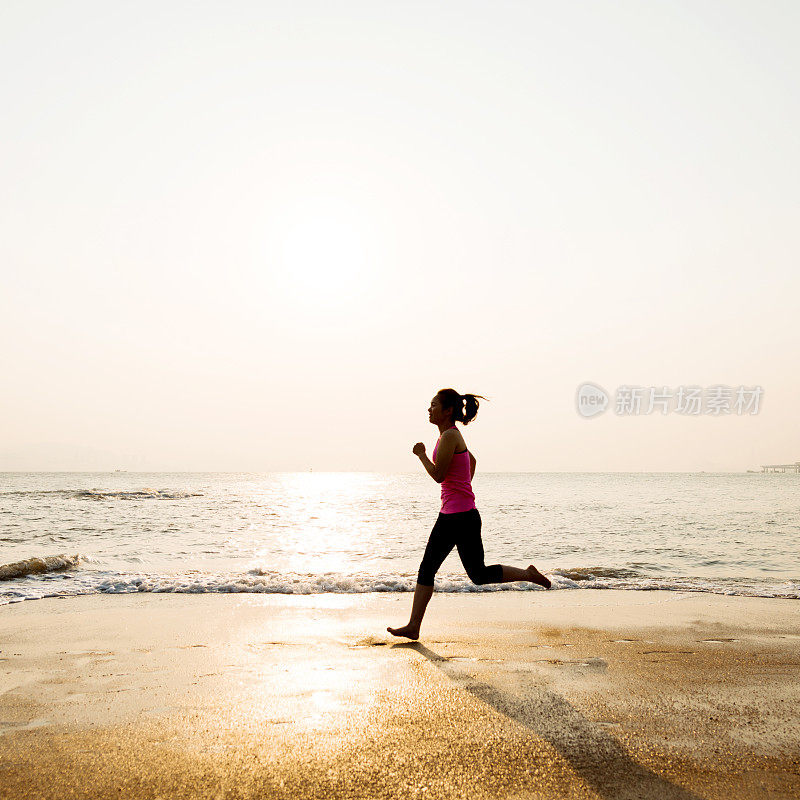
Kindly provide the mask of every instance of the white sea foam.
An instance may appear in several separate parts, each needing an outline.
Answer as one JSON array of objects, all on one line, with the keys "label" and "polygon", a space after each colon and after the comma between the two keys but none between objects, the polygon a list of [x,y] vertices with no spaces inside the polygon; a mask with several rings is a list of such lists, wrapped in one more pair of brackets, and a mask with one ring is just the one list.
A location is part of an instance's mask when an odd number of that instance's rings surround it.
[{"label": "white sea foam", "polygon": [[[23,600],[101,593],[254,593],[300,595],[328,594],[397,593],[413,592],[416,581],[415,574],[351,574],[331,573],[321,574],[279,573],[258,569],[245,573],[223,575],[194,573],[175,575],[112,573],[87,570],[75,573],[48,575],[7,582],[0,587],[0,604],[17,602]],[[618,573],[627,571],[595,567],[558,570],[549,573],[553,583],[551,591],[577,589],[660,590],[684,592],[698,592],[755,597],[800,599],[800,582],[786,581],[780,582],[746,579],[713,579],[689,577],[595,577],[596,573]],[[439,575],[436,579],[436,591],[444,593],[486,593],[516,591],[541,592],[544,588],[525,582],[477,586],[464,575]]]}]

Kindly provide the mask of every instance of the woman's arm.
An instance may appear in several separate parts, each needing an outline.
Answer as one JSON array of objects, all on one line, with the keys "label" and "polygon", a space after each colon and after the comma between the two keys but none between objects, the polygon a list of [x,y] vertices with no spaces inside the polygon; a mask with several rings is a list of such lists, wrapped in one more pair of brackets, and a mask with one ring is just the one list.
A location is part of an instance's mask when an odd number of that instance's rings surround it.
[{"label": "woman's arm", "polygon": [[418,456],[424,467],[428,473],[437,483],[441,483],[444,479],[450,466],[457,442],[457,437],[455,437],[447,430],[440,438],[435,463],[430,461],[425,452],[425,447],[423,443],[417,443],[413,449],[413,453]]}]

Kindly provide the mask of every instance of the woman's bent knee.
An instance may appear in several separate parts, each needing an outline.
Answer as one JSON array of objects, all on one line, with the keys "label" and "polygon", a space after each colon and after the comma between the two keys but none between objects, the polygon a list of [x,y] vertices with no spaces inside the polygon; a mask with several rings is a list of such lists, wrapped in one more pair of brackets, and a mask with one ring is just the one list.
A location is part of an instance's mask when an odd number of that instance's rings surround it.
[{"label": "woman's bent knee", "polygon": [[473,583],[477,585],[484,585],[502,582],[502,567],[499,565],[491,565],[478,570],[473,570],[468,572],[468,576]]},{"label": "woman's bent knee", "polygon": [[479,585],[484,585],[491,582],[488,579],[485,571],[476,572],[468,573],[468,577],[474,584]]}]

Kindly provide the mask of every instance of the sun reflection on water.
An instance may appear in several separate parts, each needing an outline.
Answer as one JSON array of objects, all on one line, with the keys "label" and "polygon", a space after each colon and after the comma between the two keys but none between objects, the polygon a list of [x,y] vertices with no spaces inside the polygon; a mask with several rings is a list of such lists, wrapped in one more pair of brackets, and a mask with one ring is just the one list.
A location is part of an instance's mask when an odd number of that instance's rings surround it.
[{"label": "sun reflection on water", "polygon": [[[346,573],[363,569],[363,561],[375,555],[375,530],[364,517],[365,510],[381,481],[378,475],[359,473],[285,473],[272,480],[268,492],[253,487],[253,502],[267,501],[273,509],[277,504],[282,530],[277,546],[281,562],[290,571],[301,574],[318,574],[327,572]],[[258,525],[252,529],[254,550],[252,568],[268,567],[276,554],[275,521],[270,518],[268,540],[260,540]]]}]

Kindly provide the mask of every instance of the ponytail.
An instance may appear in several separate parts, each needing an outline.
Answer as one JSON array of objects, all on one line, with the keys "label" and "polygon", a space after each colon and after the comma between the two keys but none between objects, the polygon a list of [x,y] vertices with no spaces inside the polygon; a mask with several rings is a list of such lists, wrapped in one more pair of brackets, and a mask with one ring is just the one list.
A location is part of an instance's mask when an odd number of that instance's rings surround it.
[{"label": "ponytail", "polygon": [[438,393],[443,409],[452,408],[452,422],[460,422],[466,425],[476,417],[479,407],[479,399],[487,400],[482,396],[469,393],[464,395],[459,394],[453,389],[441,389]]}]

